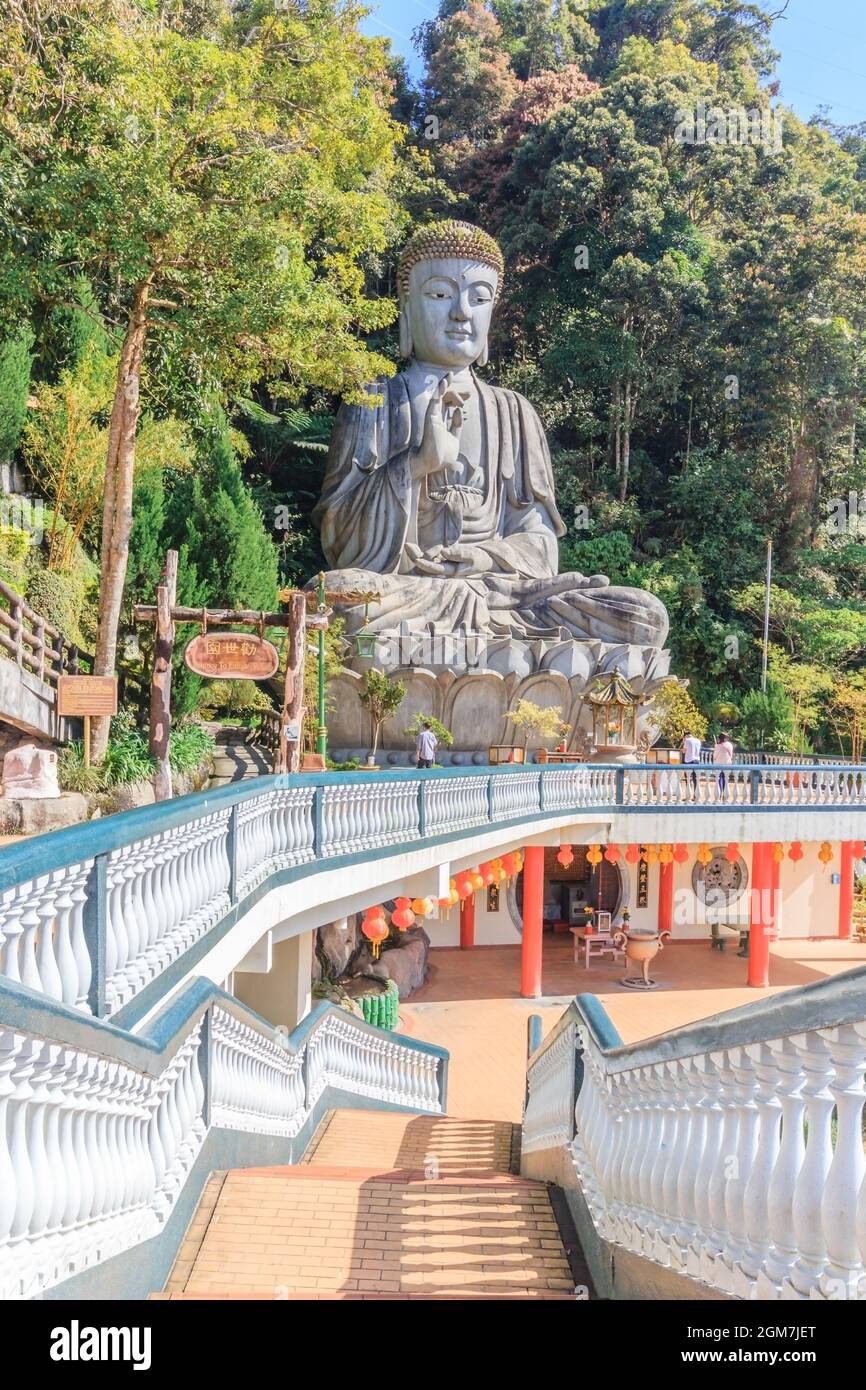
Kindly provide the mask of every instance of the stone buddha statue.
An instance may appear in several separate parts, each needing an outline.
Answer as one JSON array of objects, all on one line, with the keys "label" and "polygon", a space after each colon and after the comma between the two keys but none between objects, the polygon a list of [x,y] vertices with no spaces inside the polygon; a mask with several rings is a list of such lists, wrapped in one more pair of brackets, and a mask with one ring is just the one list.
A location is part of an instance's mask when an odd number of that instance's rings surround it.
[{"label": "stone buddha statue", "polygon": [[657,598],[636,588],[611,586],[605,576],[558,572],[558,539],[566,531],[555,504],[551,461],[543,428],[532,406],[517,392],[486,384],[473,371],[487,362],[489,326],[503,279],[503,255],[492,237],[467,223],[450,221],[423,228],[410,239],[399,261],[400,347],[409,365],[395,377],[381,379],[369,388],[370,405],[342,405],[334,427],[322,496],[314,512],[331,572],[327,576],[328,590],[347,593],[347,602],[335,604],[350,636],[365,624],[365,605],[357,601],[358,592],[377,591],[365,625],[382,636],[466,631],[502,648],[516,643],[532,650],[536,668],[547,649],[577,642],[662,648],[669,627],[666,610]]}]

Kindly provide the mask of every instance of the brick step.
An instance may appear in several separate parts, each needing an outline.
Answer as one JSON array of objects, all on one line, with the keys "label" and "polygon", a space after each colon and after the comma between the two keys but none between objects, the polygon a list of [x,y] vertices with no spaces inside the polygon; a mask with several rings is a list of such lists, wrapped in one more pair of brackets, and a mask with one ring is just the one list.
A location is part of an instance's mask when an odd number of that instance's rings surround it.
[{"label": "brick step", "polygon": [[[313,1161],[293,1166],[234,1170],[212,1178],[166,1287],[166,1295],[188,1298],[329,1299],[483,1299],[574,1298],[574,1282],[546,1184],[523,1178],[490,1163],[490,1154],[511,1144],[511,1126],[424,1117],[422,1130],[412,1131],[419,1118],[391,1112],[335,1112],[316,1138]],[[416,1160],[420,1149],[437,1160],[438,1178]],[[335,1154],[364,1154],[364,1162],[333,1162]]]},{"label": "brick step", "polygon": [[[556,1300],[574,1302],[573,1292],[530,1291],[526,1289],[500,1290],[490,1293],[469,1292],[449,1293],[400,1293],[384,1295],[380,1292],[325,1292],[313,1289],[280,1294],[277,1301],[356,1301],[379,1300],[385,1297],[390,1301],[494,1301]],[[168,1293],[162,1292],[148,1295],[150,1300],[172,1301],[263,1301],[264,1295],[260,1292],[240,1291],[234,1289],[225,1291]]]},{"label": "brick step", "polygon": [[441,1116],[415,1116],[392,1112],[336,1110],[330,1113],[308,1151],[303,1163],[420,1170],[431,1176],[440,1176],[450,1172],[485,1171],[514,1172],[515,1128],[510,1122],[465,1120]]}]

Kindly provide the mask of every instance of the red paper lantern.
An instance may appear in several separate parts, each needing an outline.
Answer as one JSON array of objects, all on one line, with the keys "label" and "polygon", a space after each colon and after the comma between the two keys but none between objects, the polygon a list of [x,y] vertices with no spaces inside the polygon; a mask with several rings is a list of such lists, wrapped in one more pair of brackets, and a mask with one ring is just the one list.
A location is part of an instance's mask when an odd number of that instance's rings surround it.
[{"label": "red paper lantern", "polygon": [[469,877],[473,891],[477,891],[485,886],[484,880],[478,869],[474,869],[469,872]]},{"label": "red paper lantern", "polygon": [[383,908],[379,906],[368,910],[361,926],[362,933],[372,942],[372,959],[378,959],[381,942],[388,936],[389,930]]},{"label": "red paper lantern", "polygon": [[736,863],[740,857],[739,852],[739,844],[736,842],[729,842],[725,851],[725,859],[731,863]]},{"label": "red paper lantern", "polygon": [[474,891],[470,875],[466,872],[462,872],[455,877],[455,887],[461,901],[467,899]]},{"label": "red paper lantern", "polygon": [[395,900],[397,905],[391,915],[391,921],[392,925],[402,932],[414,925],[416,918],[414,913],[409,905],[409,900],[405,898]]},{"label": "red paper lantern", "polygon": [[617,845],[611,844],[604,849],[604,859],[611,864],[616,864],[621,857],[621,853]]},{"label": "red paper lantern", "polygon": [[638,844],[629,844],[626,849],[625,856],[626,862],[630,864],[638,864],[640,857],[640,852]]},{"label": "red paper lantern", "polygon": [[674,845],[673,854],[673,859],[678,863],[683,863],[688,860],[689,854],[687,845],[682,843],[678,843]]},{"label": "red paper lantern", "polygon": [[482,880],[483,886],[489,886],[495,882],[495,871],[492,862],[486,861],[479,866],[478,873]]},{"label": "red paper lantern", "polygon": [[556,858],[557,862],[564,868],[568,868],[573,863],[574,857],[572,847],[568,844],[562,844],[559,849]]},{"label": "red paper lantern", "polygon": [[446,912],[450,911],[452,904],[450,894],[448,897],[438,898],[438,905],[441,911]]},{"label": "red paper lantern", "polygon": [[804,853],[801,842],[796,841],[791,844],[788,853],[788,857],[794,862],[798,862],[803,859]]},{"label": "red paper lantern", "polygon": [[510,877],[517,873],[516,852],[507,852],[502,858],[502,865],[506,875]]},{"label": "red paper lantern", "polygon": [[862,840],[852,842],[852,851],[854,858],[859,859],[866,857],[866,846]]}]

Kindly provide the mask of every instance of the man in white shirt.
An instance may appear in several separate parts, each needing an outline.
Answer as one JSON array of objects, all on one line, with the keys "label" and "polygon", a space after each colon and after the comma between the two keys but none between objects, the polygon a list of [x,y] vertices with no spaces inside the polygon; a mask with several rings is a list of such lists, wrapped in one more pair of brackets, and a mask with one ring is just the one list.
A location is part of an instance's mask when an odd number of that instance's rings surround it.
[{"label": "man in white shirt", "polygon": [[[700,764],[701,760],[702,742],[696,735],[689,733],[684,737],[682,748],[684,765],[694,767]],[[689,783],[693,794],[697,792],[697,775],[693,769],[688,775]]]},{"label": "man in white shirt", "polygon": [[432,768],[436,749],[438,745],[438,741],[427,721],[423,721],[416,740],[417,768]]}]

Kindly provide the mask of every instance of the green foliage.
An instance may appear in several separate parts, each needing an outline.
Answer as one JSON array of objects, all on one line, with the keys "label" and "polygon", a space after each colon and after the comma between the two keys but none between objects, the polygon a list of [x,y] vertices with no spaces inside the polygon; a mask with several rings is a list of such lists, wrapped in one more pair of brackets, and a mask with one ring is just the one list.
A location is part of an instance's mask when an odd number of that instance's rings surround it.
[{"label": "green foliage", "polygon": [[26,416],[30,380],[34,335],[28,324],[0,343],[0,463],[11,459],[17,447]]},{"label": "green foliage", "polygon": [[87,575],[79,568],[63,573],[45,569],[38,565],[31,565],[27,585],[27,600],[29,605],[72,642],[81,647],[88,646],[81,629],[82,619],[88,599],[89,585]]},{"label": "green foliage", "polygon": [[215,713],[234,718],[242,719],[273,708],[273,701],[253,680],[206,680],[202,684],[198,694],[200,711],[210,717]]},{"label": "green foliage", "polygon": [[94,766],[85,766],[83,744],[80,740],[66,744],[61,748],[58,758],[58,782],[61,790],[75,792],[86,795],[94,794],[104,788],[102,768]]},{"label": "green foliage", "polygon": [[526,746],[528,747],[530,738],[535,738],[544,743],[561,735],[563,731],[562,710],[561,705],[542,707],[527,699],[521,698],[513,711],[508,711],[506,717],[512,721],[516,729],[523,732]]},{"label": "green foliage", "polygon": [[380,731],[386,719],[396,714],[406,694],[406,687],[403,682],[389,678],[375,667],[365,672],[364,687],[358,696],[370,714],[373,730],[371,756],[375,757]]},{"label": "green foliage", "polygon": [[421,730],[422,724],[430,729],[436,737],[440,745],[450,748],[453,744],[453,734],[434,716],[421,712],[417,712],[410,723],[403,731],[406,736],[415,738]]},{"label": "green foliage", "polygon": [[772,751],[790,751],[794,727],[793,706],[790,698],[783,686],[775,681],[768,681],[766,693],[756,690],[748,691],[742,702],[738,736],[747,747]]},{"label": "green foliage", "polygon": [[26,594],[27,582],[27,561],[32,539],[30,533],[13,526],[0,525],[0,579],[22,595]]},{"label": "green foliage", "polygon": [[187,721],[180,724],[171,731],[169,741],[169,763],[172,771],[179,774],[189,774],[195,772],[212,758],[215,747],[214,739],[209,732],[196,722]]},{"label": "green foliage", "polygon": [[674,681],[668,681],[656,692],[648,716],[649,722],[658,730],[661,737],[669,747],[679,747],[686,736],[690,734],[703,740],[708,730],[708,721],[700,711],[688,689]]}]

